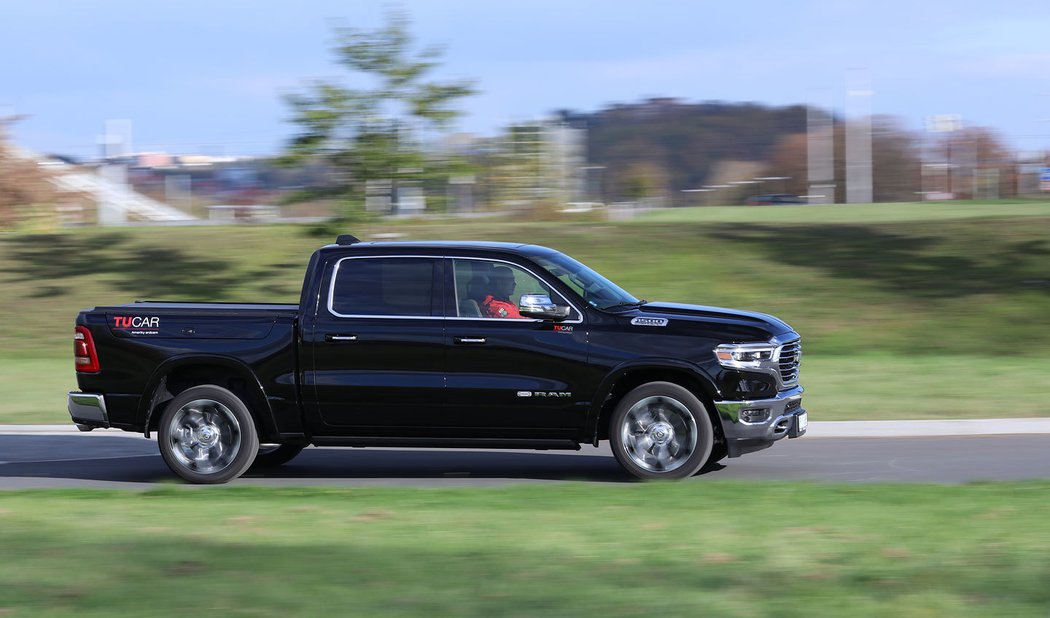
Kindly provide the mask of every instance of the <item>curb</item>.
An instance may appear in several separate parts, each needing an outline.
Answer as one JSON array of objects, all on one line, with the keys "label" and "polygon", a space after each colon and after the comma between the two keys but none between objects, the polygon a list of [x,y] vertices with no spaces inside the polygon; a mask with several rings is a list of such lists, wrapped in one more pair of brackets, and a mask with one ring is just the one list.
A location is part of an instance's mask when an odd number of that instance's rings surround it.
[{"label": "curb", "polygon": [[823,438],[886,437],[973,436],[1050,434],[1050,418],[1008,418],[1001,419],[904,420],[890,421],[823,421],[810,423],[807,437]]},{"label": "curb", "polygon": [[116,429],[96,429],[89,432],[81,432],[73,423],[67,424],[43,425],[20,425],[12,424],[0,425],[0,436],[11,435],[42,435],[67,436],[72,435],[95,436],[117,436],[142,437],[142,432],[127,432]]},{"label": "curb", "polygon": [[[1009,418],[1005,419],[902,420],[878,421],[814,421],[809,423],[806,438],[850,438],[972,436],[1050,434],[1050,418]],[[97,429],[90,432],[81,432],[72,424],[51,425],[0,425],[0,435],[65,435],[142,437],[142,433],[108,429]]]}]

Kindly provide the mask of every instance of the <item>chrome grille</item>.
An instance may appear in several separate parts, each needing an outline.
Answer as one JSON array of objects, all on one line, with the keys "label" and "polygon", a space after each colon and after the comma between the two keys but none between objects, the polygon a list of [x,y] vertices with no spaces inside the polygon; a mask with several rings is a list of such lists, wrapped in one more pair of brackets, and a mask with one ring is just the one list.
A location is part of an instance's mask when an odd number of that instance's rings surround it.
[{"label": "chrome grille", "polygon": [[795,340],[784,344],[780,348],[780,352],[778,356],[779,372],[782,384],[786,386],[794,385],[798,381],[800,364],[802,353],[801,340]]}]

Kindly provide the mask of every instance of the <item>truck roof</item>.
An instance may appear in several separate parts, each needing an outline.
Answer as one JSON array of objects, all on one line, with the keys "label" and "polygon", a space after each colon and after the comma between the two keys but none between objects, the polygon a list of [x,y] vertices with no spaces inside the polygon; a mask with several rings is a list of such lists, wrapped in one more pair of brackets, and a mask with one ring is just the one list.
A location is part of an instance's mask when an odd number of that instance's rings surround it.
[{"label": "truck roof", "polygon": [[321,248],[325,250],[348,250],[378,248],[390,248],[399,250],[414,249],[446,249],[450,248],[474,250],[491,250],[511,252],[521,254],[534,255],[555,252],[554,249],[533,244],[485,241],[388,241],[359,241],[351,243],[330,244]]}]

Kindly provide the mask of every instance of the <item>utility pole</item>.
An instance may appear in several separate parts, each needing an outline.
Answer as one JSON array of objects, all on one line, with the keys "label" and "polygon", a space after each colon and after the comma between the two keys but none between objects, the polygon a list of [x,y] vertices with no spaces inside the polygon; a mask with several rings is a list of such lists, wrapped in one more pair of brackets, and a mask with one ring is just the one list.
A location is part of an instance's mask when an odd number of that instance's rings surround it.
[{"label": "utility pole", "polygon": [[846,203],[869,203],[873,202],[872,170],[871,101],[872,93],[868,68],[849,69],[847,77],[846,153]]}]

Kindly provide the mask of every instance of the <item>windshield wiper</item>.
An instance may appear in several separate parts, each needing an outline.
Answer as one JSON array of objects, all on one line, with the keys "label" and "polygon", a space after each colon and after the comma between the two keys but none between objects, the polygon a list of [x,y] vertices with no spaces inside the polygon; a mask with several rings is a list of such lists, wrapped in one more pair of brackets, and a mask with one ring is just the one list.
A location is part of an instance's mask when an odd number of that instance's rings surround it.
[{"label": "windshield wiper", "polygon": [[624,307],[640,307],[648,302],[645,300],[638,300],[640,301],[623,302],[615,304],[602,308],[606,310],[619,308]]}]

